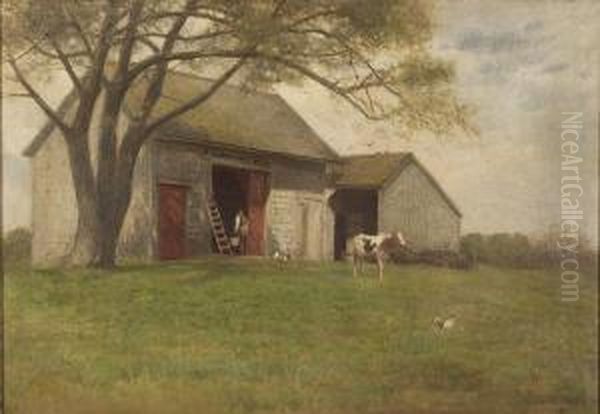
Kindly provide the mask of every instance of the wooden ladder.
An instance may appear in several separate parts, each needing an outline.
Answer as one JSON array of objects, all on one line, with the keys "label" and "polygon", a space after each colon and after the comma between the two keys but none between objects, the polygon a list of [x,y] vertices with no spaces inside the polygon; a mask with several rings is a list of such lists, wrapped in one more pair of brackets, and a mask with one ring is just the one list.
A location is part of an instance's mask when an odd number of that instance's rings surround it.
[{"label": "wooden ladder", "polygon": [[220,254],[233,255],[233,250],[230,239],[226,232],[219,208],[213,197],[211,197],[208,202],[208,213],[214,239]]}]

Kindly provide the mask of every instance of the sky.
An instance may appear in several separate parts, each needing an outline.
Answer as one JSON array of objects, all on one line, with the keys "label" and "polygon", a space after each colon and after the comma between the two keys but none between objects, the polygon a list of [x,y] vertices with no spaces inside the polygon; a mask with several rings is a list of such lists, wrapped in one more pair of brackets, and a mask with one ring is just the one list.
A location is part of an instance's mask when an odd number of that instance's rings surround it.
[{"label": "sky", "polygon": [[[302,86],[280,86],[276,89],[326,141],[342,154],[387,151],[413,151],[439,181],[463,213],[462,232],[517,232],[541,235],[560,220],[561,155],[560,142],[562,112],[582,112],[581,155],[585,236],[597,245],[598,118],[600,95],[600,60],[599,55],[600,23],[600,2],[592,0],[442,0],[436,10],[436,29],[431,47],[435,54],[454,62],[457,74],[456,91],[463,101],[475,109],[474,122],[480,131],[479,137],[469,137],[463,134],[437,137],[425,132],[408,132],[395,125],[379,122],[368,122],[352,109],[319,87],[308,83]],[[5,229],[30,225],[31,187],[28,161],[19,154],[45,122],[44,115],[26,100],[12,98],[3,102],[4,212]],[[67,91],[68,82],[55,79],[44,88],[50,101],[56,105]]]}]

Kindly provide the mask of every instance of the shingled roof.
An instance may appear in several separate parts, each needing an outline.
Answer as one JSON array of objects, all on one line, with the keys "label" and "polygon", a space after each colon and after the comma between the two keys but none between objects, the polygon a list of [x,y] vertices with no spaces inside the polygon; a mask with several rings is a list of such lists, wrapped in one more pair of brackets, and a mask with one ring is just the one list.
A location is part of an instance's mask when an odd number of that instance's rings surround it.
[{"label": "shingled roof", "polygon": [[457,215],[462,217],[462,214],[456,205],[443,189],[437,181],[419,160],[411,152],[398,152],[394,153],[381,153],[347,156],[341,157],[341,162],[337,169],[337,173],[335,184],[336,188],[352,188],[377,190],[384,186],[386,182],[401,174],[405,167],[413,163],[420,169],[433,186],[441,195],[449,206]]},{"label": "shingled roof", "polygon": [[381,153],[361,155],[347,156],[341,158],[342,162],[339,172],[340,174],[336,180],[336,186],[341,187],[351,187],[378,188],[382,186],[386,180],[394,173],[398,171],[404,161],[411,153],[397,152],[399,153]]},{"label": "shingled roof", "polygon": [[[223,85],[213,96],[201,105],[176,118],[176,120],[162,129],[164,139],[178,139],[243,150],[250,150],[300,158],[322,160],[334,160],[339,157],[288,104],[283,98],[276,94],[244,90],[236,86]],[[157,117],[164,114],[210,87],[214,81],[179,72],[171,71],[165,82],[161,98],[154,109],[153,116]],[[142,103],[145,89],[144,80],[141,80],[129,90],[125,108],[126,113],[139,108]],[[35,138],[23,154],[33,156],[52,131],[55,124],[49,122]],[[65,106],[71,106],[74,102],[71,95],[60,105],[64,112]]]}]

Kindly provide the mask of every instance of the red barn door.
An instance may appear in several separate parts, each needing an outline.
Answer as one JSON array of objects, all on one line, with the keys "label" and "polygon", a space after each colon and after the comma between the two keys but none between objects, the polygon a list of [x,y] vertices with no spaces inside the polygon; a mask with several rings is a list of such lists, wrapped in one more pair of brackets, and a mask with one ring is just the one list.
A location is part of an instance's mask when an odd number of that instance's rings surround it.
[{"label": "red barn door", "polygon": [[162,260],[176,259],[185,257],[185,224],[186,202],[186,188],[181,186],[166,184],[159,184],[159,258]]},{"label": "red barn door", "polygon": [[265,208],[269,190],[268,176],[265,172],[250,171],[248,178],[248,207],[249,229],[246,250],[248,255],[264,255],[264,251]]}]

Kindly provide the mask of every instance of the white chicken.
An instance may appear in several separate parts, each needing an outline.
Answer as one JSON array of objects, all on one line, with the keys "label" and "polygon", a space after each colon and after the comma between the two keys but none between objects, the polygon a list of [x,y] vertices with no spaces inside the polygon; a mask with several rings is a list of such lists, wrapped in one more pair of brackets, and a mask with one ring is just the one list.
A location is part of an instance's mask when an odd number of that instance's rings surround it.
[{"label": "white chicken", "polygon": [[448,318],[444,319],[436,315],[432,321],[432,328],[437,335],[443,334],[446,331],[450,330],[455,326],[457,318],[455,315],[452,315]]},{"label": "white chicken", "polygon": [[280,263],[284,263],[287,262],[291,259],[291,255],[288,253],[277,250],[273,255],[273,259],[278,262]]}]

